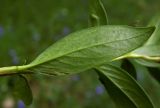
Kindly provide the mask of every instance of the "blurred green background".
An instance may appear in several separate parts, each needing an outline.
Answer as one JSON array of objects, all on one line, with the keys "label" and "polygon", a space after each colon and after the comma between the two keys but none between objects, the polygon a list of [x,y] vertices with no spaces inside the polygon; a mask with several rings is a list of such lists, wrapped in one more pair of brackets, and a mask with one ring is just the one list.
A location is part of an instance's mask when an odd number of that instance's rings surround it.
[{"label": "blurred green background", "polygon": [[[26,64],[30,62],[39,54],[45,49],[52,44],[66,35],[75,31],[83,29],[88,27],[88,17],[89,13],[88,8],[89,3],[88,0],[33,0],[0,0],[0,67],[12,65],[21,65]],[[36,75],[29,76],[29,82],[33,92],[34,100],[32,105],[25,107],[28,108],[115,108],[115,105],[109,97],[103,86],[99,82],[95,72],[90,71],[75,75],[69,76],[52,77],[40,75],[36,74]],[[103,0],[105,6],[107,10],[109,19],[109,24],[117,24],[137,26],[146,26],[149,21],[156,13],[160,12],[160,0]],[[153,94],[157,92],[159,88],[159,83],[151,78],[147,73],[143,74],[139,71],[138,77],[139,81],[153,98],[155,104],[160,104],[160,93],[155,95]],[[8,78],[4,76],[5,77],[0,77],[0,107],[4,108],[4,106],[7,102],[11,103],[12,99],[8,85]],[[18,108],[16,102],[15,104],[15,108]]]}]

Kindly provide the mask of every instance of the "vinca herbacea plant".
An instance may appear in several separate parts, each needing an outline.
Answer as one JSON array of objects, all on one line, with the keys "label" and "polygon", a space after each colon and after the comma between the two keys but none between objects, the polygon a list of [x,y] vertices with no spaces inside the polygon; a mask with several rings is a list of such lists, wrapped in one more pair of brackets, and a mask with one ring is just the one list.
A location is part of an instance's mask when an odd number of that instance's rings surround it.
[{"label": "vinca herbacea plant", "polygon": [[[160,64],[159,65],[160,57],[160,42],[159,44],[160,36],[160,17],[155,17],[147,27],[135,27],[123,25],[109,25],[108,22],[106,10],[101,0],[90,0],[89,14],[89,22],[90,26],[89,28],[72,33],[52,45],[43,52],[34,60],[30,63],[26,65],[18,66],[0,67],[0,73],[1,77],[8,76],[14,76],[14,80],[12,82],[12,91],[14,96],[18,99],[23,100],[26,105],[32,104],[32,94],[26,78],[24,75],[38,73],[46,75],[52,75],[56,76],[76,74],[88,70],[92,70],[96,71],[100,81],[105,87],[111,98],[114,101],[118,108],[155,108],[152,100],[143,88],[138,84],[136,76],[136,72],[138,72],[138,67],[140,66],[151,69],[154,68],[159,70]],[[135,69],[137,71],[132,71]]]}]

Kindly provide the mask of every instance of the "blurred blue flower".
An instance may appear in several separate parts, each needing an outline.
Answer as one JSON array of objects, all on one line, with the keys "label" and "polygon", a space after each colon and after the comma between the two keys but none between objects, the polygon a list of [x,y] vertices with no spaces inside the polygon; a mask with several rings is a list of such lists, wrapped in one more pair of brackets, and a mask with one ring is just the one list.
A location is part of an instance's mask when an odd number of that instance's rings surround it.
[{"label": "blurred blue flower", "polygon": [[64,35],[68,35],[71,31],[69,27],[64,27],[62,33]]},{"label": "blurred blue flower", "polygon": [[14,49],[10,49],[9,52],[10,57],[11,56],[13,64],[18,64],[19,63],[19,59],[15,50]]},{"label": "blurred blue flower", "polygon": [[4,33],[4,30],[2,26],[0,26],[0,37],[2,37]]},{"label": "blurred blue flower", "polygon": [[98,85],[95,89],[96,94],[99,95],[103,94],[104,92],[105,91],[103,86],[102,85]]},{"label": "blurred blue flower", "polygon": [[25,106],[24,102],[20,100],[21,101],[18,101],[17,107],[20,108],[25,108]]}]

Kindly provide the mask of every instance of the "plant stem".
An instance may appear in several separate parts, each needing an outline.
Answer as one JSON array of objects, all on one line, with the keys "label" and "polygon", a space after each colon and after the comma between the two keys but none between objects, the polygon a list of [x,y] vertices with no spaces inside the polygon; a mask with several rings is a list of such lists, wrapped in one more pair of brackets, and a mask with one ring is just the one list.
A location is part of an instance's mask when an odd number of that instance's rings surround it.
[{"label": "plant stem", "polygon": [[4,75],[8,75],[20,73],[21,71],[26,69],[30,67],[29,65],[26,65],[22,66],[16,66],[4,67],[0,68],[0,76]]},{"label": "plant stem", "polygon": [[159,62],[160,61],[160,57],[155,57],[143,55],[140,55],[132,53],[130,54],[128,54],[124,55],[112,60],[113,61],[122,59],[127,58],[136,58],[148,60],[153,61]]},{"label": "plant stem", "polygon": [[160,61],[160,57],[154,57],[142,55],[138,55],[134,54],[133,56],[130,56],[130,58],[140,58],[153,61],[159,62]]},{"label": "plant stem", "polygon": [[4,67],[0,68],[0,75],[3,75],[14,74],[18,73],[18,66],[13,66],[9,67]]}]

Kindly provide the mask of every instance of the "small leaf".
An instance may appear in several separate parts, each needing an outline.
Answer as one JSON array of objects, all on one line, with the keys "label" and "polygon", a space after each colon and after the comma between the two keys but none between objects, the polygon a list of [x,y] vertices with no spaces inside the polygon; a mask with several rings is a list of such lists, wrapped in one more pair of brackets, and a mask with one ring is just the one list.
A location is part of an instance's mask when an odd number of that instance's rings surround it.
[{"label": "small leaf", "polygon": [[70,35],[54,44],[46,50],[39,56],[30,64],[22,67],[17,68],[21,70],[28,68],[28,71],[47,74],[56,75],[62,75],[71,74],[84,71],[98,65],[104,64],[105,62],[109,62],[116,58],[125,54],[135,49],[136,48],[141,46],[150,36],[154,30],[154,27],[144,28],[137,28],[126,26],[122,26],[106,25],[108,26],[103,26],[95,27],[84,30],[71,34]]},{"label": "small leaf", "polygon": [[148,56],[155,57],[160,57],[160,44],[158,45],[146,45],[137,49],[135,51],[131,52],[136,55]]},{"label": "small leaf", "polygon": [[103,65],[96,68],[99,72],[100,80],[106,88],[106,89],[111,97],[115,102],[115,103],[117,106],[117,108],[154,108],[151,101],[145,92],[135,80],[125,71],[117,67],[111,65],[105,64],[107,65]]},{"label": "small leaf", "polygon": [[[133,54],[144,56],[154,57],[155,59],[155,61],[160,61],[160,42],[159,44],[160,38],[160,16],[159,14],[155,16],[154,16],[148,25],[149,26],[156,26],[156,29],[155,30],[149,39],[145,44],[144,46],[139,48],[132,52],[135,53]],[[152,67],[160,67],[160,64],[156,62],[154,62],[154,60],[145,60],[140,59],[136,60],[137,62],[138,63],[139,63],[145,66]]]},{"label": "small leaf", "polygon": [[91,0],[89,1],[90,7],[89,11],[90,9],[90,22],[91,26],[92,26],[107,25],[108,23],[107,13],[105,8],[101,0]]},{"label": "small leaf", "polygon": [[160,46],[160,14],[156,14],[158,15],[154,16],[148,25],[149,26],[156,26],[156,28],[154,32],[150,38],[147,42],[146,45],[152,45],[159,44]]},{"label": "small leaf", "polygon": [[26,105],[30,105],[32,103],[32,99],[33,99],[31,90],[29,86],[26,78],[21,75],[15,75],[11,77],[10,84],[10,89],[14,97],[18,100],[22,100]]},{"label": "small leaf", "polygon": [[144,46],[139,48],[132,52],[130,53],[133,55],[139,56],[141,59],[136,59],[135,61],[140,64],[148,67],[160,67],[160,62],[159,64],[160,60],[160,45],[146,45]]},{"label": "small leaf", "polygon": [[151,67],[155,68],[159,67],[158,68],[160,67],[160,63],[155,62],[150,60],[140,59],[135,59],[135,60],[137,63],[147,67]]}]

